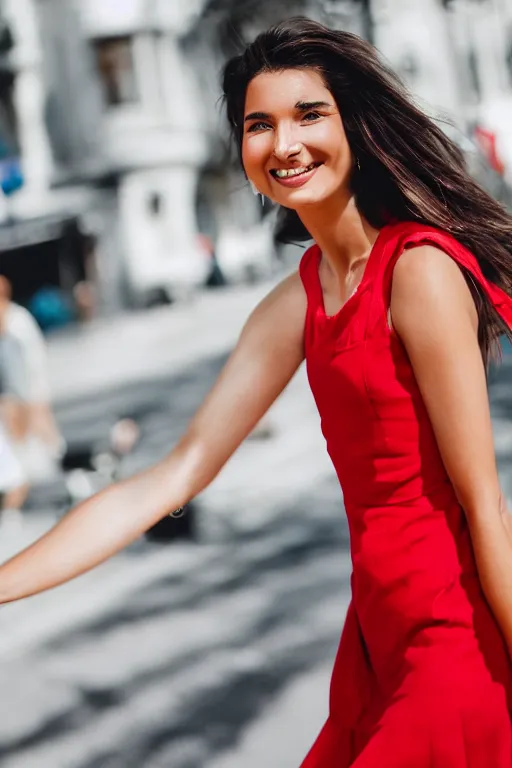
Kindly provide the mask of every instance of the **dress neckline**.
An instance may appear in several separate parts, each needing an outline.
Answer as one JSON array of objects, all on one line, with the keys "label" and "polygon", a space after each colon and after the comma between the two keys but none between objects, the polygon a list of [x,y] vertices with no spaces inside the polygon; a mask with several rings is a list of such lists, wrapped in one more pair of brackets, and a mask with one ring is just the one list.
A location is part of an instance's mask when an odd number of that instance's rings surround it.
[{"label": "dress neckline", "polygon": [[377,246],[381,238],[383,231],[386,227],[386,225],[380,229],[376,239],[372,246],[366,263],[362,277],[358,285],[351,295],[346,300],[335,314],[329,316],[326,311],[323,291],[319,273],[320,264],[322,257],[322,253],[319,246],[315,243],[315,265],[314,274],[318,296],[318,302],[320,311],[323,318],[327,321],[331,322],[336,320],[343,314],[345,310],[362,292],[368,286],[373,270],[373,263],[376,257],[377,250]]}]

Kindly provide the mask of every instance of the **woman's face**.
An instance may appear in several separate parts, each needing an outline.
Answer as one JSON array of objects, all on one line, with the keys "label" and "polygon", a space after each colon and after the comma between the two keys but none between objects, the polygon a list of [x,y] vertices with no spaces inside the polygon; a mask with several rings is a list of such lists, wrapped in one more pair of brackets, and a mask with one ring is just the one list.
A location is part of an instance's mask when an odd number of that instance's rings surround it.
[{"label": "woman's face", "polygon": [[334,99],[320,75],[314,69],[289,69],[284,71],[261,73],[250,82],[246,95],[242,149],[242,158],[245,171],[250,181],[254,183],[259,192],[285,207],[297,210],[304,206],[316,205],[341,192],[348,193],[353,161],[341,118]]}]

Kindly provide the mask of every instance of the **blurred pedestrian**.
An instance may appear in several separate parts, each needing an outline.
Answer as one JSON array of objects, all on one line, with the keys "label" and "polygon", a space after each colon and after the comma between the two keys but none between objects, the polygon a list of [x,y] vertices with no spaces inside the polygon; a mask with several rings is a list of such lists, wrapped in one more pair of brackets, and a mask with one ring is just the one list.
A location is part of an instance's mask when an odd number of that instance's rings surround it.
[{"label": "blurred pedestrian", "polygon": [[27,496],[29,488],[26,475],[15,449],[15,444],[25,438],[27,428],[25,402],[27,376],[22,351],[19,343],[5,332],[5,306],[0,301],[0,511],[1,509],[0,522],[3,526],[8,522],[13,522],[18,526],[20,521],[20,511]]},{"label": "blurred pedestrian", "polygon": [[35,481],[47,478],[55,472],[64,448],[64,442],[54,417],[51,401],[46,344],[44,336],[30,312],[12,300],[12,288],[7,278],[0,275],[0,311],[4,338],[14,341],[18,346],[22,361],[22,368],[25,379],[22,386],[24,396],[12,401],[11,407],[10,432],[17,453],[29,481]]},{"label": "blurred pedestrian", "polygon": [[226,65],[223,83],[228,116],[246,174],[255,191],[280,205],[280,236],[312,241],[296,273],[284,280],[253,312],[228,363],[180,442],[161,463],[79,505],[46,536],[0,568],[0,600],[9,601],[52,587],[104,561],[174,509],[173,515],[210,483],[305,360],[329,453],[341,482],[350,528],[353,566],[352,597],[332,677],[329,717],[302,768],[510,768],[512,761],[512,664],[512,528],[496,470],[485,371],[502,333],[512,336],[512,217],[471,179],[457,146],[413,102],[370,45],[351,33],[330,30],[312,21],[297,18],[272,28]]},{"label": "blurred pedestrian", "polygon": [[198,234],[197,239],[197,243],[199,248],[210,262],[210,271],[206,281],[206,286],[212,288],[223,287],[227,285],[227,281],[219,265],[213,242],[211,238],[203,234]]}]

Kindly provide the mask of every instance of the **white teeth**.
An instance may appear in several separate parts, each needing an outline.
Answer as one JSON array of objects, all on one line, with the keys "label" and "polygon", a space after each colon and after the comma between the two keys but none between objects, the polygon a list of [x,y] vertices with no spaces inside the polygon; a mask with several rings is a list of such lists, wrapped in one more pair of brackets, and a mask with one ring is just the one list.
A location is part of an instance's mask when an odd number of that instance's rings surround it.
[{"label": "white teeth", "polygon": [[310,171],[315,167],[315,163],[313,163],[305,168],[304,166],[291,169],[275,169],[275,175],[279,178],[286,178],[299,175]]}]

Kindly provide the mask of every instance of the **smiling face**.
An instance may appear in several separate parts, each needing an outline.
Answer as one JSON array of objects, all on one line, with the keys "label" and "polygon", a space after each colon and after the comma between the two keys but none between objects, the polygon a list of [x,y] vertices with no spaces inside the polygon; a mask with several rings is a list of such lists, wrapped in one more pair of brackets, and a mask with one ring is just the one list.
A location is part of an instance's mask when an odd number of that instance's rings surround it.
[{"label": "smiling face", "polygon": [[244,128],[242,143],[242,160],[246,174],[262,194],[285,207],[297,210],[305,206],[316,205],[340,193],[349,198],[353,160],[336,102],[319,73],[311,69],[289,69],[285,71],[260,73],[250,81],[246,94]]}]

